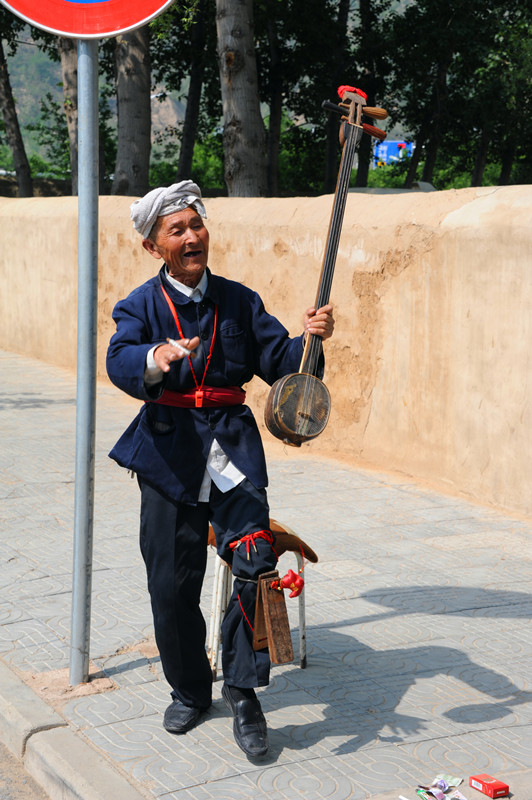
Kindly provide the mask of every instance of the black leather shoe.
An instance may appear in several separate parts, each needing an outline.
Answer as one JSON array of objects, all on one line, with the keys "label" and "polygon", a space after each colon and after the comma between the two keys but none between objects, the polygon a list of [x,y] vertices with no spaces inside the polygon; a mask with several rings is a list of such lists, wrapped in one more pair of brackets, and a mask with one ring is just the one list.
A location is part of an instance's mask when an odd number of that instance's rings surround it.
[{"label": "black leather shoe", "polygon": [[175,734],[183,734],[196,726],[200,719],[207,709],[185,706],[178,700],[174,700],[165,711],[163,723],[164,728],[169,732]]},{"label": "black leather shoe", "polygon": [[265,755],[268,750],[268,739],[266,722],[259,702],[256,697],[246,697],[238,690],[224,683],[222,687],[222,695],[227,705],[233,713],[233,732],[236,743],[247,756],[256,757]]}]

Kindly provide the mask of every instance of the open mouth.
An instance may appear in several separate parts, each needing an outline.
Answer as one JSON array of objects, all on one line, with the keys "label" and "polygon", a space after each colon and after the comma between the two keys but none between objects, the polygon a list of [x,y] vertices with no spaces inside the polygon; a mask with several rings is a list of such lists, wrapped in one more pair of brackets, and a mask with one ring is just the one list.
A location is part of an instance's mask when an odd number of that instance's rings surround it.
[{"label": "open mouth", "polygon": [[203,251],[199,250],[191,250],[185,252],[184,255],[185,258],[189,258],[193,259],[199,257]]}]

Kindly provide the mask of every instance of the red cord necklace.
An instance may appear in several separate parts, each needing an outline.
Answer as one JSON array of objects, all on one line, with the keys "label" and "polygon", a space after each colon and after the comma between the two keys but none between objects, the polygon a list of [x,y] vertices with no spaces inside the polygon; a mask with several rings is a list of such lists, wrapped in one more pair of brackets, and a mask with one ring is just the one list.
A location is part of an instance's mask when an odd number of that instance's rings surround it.
[{"label": "red cord necklace", "polygon": [[[206,361],[204,372],[200,383],[198,383],[197,377],[193,365],[191,357],[188,357],[189,364],[196,387],[195,398],[195,407],[203,407],[203,387],[213,351],[217,332],[217,306],[215,303],[214,310],[214,323],[213,334],[209,352]],[[161,282],[161,288],[176,324],[177,329],[181,339],[185,339],[175,306]]]}]

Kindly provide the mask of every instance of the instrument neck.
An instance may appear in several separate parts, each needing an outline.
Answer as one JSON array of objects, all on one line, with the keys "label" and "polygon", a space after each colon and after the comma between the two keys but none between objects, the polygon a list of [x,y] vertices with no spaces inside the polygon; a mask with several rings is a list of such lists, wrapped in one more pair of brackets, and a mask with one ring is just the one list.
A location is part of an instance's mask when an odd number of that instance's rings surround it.
[{"label": "instrument neck", "polygon": [[[334,271],[338,250],[341,230],[343,222],[349,185],[357,145],[362,133],[362,127],[351,123],[344,123],[343,133],[344,141],[341,160],[327,236],[326,246],[321,271],[315,306],[317,310],[329,302]],[[323,350],[321,337],[313,334],[308,334],[299,371],[316,375]]]}]

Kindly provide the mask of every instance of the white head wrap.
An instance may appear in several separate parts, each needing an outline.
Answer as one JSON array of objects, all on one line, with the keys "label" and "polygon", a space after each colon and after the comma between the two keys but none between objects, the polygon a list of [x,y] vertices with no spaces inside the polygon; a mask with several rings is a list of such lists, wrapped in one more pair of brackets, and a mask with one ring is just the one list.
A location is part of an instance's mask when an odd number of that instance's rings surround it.
[{"label": "white head wrap", "polygon": [[141,198],[133,202],[130,209],[134,227],[144,238],[148,237],[158,217],[168,215],[182,210],[192,205],[201,216],[206,218],[206,212],[201,197],[201,192],[198,186],[190,180],[185,180],[167,187],[162,187],[154,189]]}]

